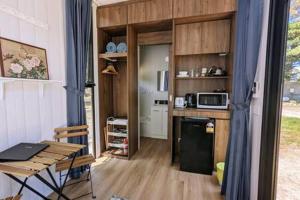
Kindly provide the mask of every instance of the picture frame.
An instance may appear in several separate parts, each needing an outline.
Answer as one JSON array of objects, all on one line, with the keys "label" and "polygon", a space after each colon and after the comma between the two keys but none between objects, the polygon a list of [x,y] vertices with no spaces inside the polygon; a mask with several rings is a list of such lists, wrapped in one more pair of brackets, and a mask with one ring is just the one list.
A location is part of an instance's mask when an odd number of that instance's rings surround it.
[{"label": "picture frame", "polygon": [[8,78],[30,79],[45,80],[49,80],[48,64],[47,59],[47,53],[45,49],[28,44],[9,39],[0,36],[0,76]]}]

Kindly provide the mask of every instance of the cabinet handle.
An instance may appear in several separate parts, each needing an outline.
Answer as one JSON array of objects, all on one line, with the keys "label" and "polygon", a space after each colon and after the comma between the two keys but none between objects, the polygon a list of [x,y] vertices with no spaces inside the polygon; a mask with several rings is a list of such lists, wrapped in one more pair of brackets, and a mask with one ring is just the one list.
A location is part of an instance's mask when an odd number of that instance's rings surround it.
[{"label": "cabinet handle", "polygon": [[159,110],[152,110],[155,112],[159,112]]}]

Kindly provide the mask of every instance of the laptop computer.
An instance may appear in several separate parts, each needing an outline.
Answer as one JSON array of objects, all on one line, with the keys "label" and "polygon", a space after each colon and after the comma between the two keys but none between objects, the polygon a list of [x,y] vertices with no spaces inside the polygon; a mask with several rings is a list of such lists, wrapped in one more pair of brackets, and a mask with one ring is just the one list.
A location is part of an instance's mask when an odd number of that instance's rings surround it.
[{"label": "laptop computer", "polygon": [[42,151],[50,145],[46,144],[42,144],[38,143],[39,144],[31,143],[20,143],[2,152],[0,152],[0,162],[7,162],[22,161],[26,161],[28,160]]}]

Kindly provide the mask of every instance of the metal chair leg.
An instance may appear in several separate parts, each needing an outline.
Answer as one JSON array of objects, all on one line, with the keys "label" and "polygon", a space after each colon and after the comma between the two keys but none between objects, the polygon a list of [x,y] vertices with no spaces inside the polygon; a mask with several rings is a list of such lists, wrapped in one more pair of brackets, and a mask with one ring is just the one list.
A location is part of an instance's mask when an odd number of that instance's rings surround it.
[{"label": "metal chair leg", "polygon": [[62,175],[60,170],[59,175],[59,179],[60,183],[59,186],[61,189],[62,183]]},{"label": "metal chair leg", "polygon": [[93,186],[92,178],[91,165],[89,167],[90,180],[91,186],[92,198],[95,199],[96,199],[96,196],[94,195]]}]

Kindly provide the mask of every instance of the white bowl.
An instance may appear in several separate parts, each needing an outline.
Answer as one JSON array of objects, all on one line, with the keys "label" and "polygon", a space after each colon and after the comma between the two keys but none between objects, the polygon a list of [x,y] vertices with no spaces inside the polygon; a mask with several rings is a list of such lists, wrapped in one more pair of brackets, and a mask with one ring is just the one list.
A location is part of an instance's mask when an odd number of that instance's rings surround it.
[{"label": "white bowl", "polygon": [[179,75],[188,75],[188,71],[179,71]]}]

